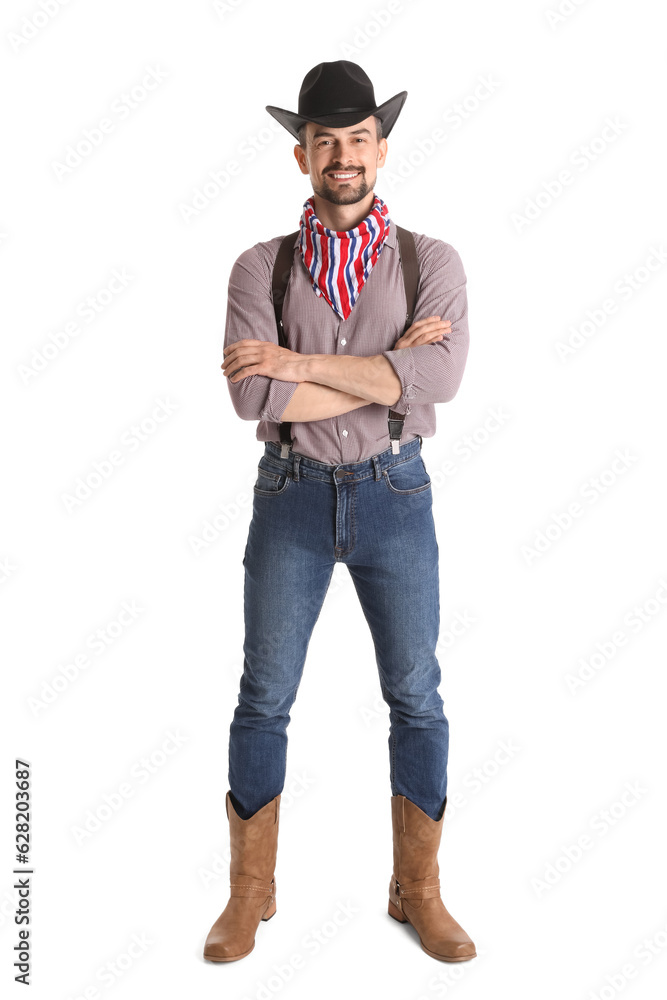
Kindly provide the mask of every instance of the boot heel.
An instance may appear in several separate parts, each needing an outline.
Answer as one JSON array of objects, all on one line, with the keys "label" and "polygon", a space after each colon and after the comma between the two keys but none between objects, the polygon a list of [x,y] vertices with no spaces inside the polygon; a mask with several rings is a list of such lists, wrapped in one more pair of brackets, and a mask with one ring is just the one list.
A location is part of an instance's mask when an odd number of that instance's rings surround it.
[{"label": "boot heel", "polygon": [[261,919],[265,921],[269,920],[276,912],[277,907],[275,898],[273,902],[270,906],[266,912]]},{"label": "boot heel", "polygon": [[407,922],[406,918],[403,915],[400,911],[390,899],[388,905],[388,911],[389,915],[400,922]]}]

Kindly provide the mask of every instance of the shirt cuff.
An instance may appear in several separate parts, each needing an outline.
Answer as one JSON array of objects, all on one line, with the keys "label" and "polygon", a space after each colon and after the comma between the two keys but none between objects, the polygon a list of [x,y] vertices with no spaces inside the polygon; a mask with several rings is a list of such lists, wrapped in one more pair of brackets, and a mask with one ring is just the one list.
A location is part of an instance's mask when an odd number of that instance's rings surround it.
[{"label": "shirt cuff", "polygon": [[401,398],[391,408],[404,415],[410,414],[411,410],[410,400],[416,398],[417,390],[414,384],[415,372],[415,367],[411,348],[407,347],[382,352],[383,356],[390,362],[401,383]]},{"label": "shirt cuff", "polygon": [[277,423],[281,423],[281,416],[294,394],[299,383],[297,382],[288,382],[273,378],[269,387],[269,391],[265,405],[260,414],[260,420]]}]

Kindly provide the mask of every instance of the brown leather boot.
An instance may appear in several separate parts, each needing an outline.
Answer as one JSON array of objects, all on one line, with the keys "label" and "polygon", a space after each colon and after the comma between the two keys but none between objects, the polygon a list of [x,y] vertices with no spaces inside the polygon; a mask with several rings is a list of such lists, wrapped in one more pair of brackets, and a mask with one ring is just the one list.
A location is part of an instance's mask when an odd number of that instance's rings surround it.
[{"label": "brown leather boot", "polygon": [[230,828],[230,898],[224,910],[210,930],[204,946],[204,958],[211,961],[226,962],[238,960],[248,955],[254,949],[256,932],[260,920],[268,920],[276,913],[276,889],[274,872],[276,860],[279,821],[280,793],[245,821],[236,813],[228,790],[226,798],[226,807]]},{"label": "brown leather boot", "polygon": [[455,962],[468,960],[476,956],[475,944],[446,909],[440,895],[439,867],[437,857],[444,819],[444,811],[439,821],[433,820],[413,802],[402,794],[391,798],[392,812],[394,869],[390,883],[388,913],[400,922],[408,922],[417,930],[423,950],[432,957],[444,961]]}]

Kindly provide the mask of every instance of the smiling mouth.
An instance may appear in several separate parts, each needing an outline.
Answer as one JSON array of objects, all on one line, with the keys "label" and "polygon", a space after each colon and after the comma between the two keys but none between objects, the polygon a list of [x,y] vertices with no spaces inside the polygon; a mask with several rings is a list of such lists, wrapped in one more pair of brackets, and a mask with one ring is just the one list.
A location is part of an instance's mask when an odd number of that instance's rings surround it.
[{"label": "smiling mouth", "polygon": [[360,172],[343,172],[331,172],[326,175],[332,178],[337,181],[342,183],[350,181],[356,177],[359,176]]}]

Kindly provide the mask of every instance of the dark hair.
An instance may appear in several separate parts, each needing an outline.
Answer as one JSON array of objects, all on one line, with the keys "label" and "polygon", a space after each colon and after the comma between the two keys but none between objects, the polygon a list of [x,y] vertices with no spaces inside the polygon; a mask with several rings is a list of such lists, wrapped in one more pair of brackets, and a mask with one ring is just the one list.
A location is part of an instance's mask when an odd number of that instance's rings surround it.
[{"label": "dark hair", "polygon": [[[306,121],[298,130],[299,142],[302,148],[306,148],[305,139],[307,123]],[[379,143],[383,136],[382,122],[380,118],[374,115],[374,119],[376,124],[376,138]]]}]

